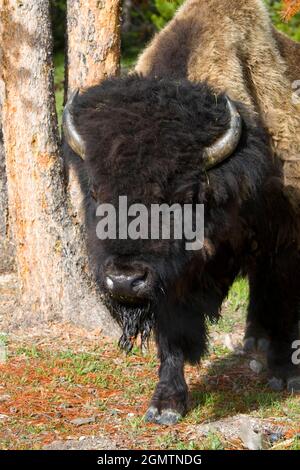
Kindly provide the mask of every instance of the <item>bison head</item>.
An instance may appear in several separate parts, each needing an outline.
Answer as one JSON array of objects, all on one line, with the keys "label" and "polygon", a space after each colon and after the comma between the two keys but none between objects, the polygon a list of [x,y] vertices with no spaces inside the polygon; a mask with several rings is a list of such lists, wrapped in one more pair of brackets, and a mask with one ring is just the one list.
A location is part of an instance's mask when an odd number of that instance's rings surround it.
[{"label": "bison head", "polygon": [[[121,79],[110,79],[82,93],[73,95],[66,106],[64,114],[64,133],[69,146],[83,161],[83,170],[88,178],[89,194],[87,206],[88,248],[98,283],[110,309],[122,326],[124,333],[121,343],[126,349],[130,348],[132,338],[141,333],[144,339],[148,336],[161,310],[171,303],[175,306],[178,299],[182,302],[186,294],[197,290],[197,278],[201,273],[209,247],[200,251],[186,251],[184,239],[113,239],[99,240],[97,236],[97,204],[109,204],[115,206],[118,220],[119,196],[127,196],[128,206],[140,203],[148,207],[154,204],[185,205],[205,204],[210,209],[206,212],[205,229],[206,239],[225,239],[223,231],[231,229],[226,216],[236,217],[233,208],[238,204],[240,189],[250,185],[246,167],[242,174],[237,164],[231,163],[231,171],[224,179],[220,169],[225,161],[230,163],[233,154],[241,154],[242,119],[235,105],[223,94],[217,95],[205,84],[193,84],[187,81],[157,80],[135,76]],[[248,147],[252,141],[249,136]]]}]

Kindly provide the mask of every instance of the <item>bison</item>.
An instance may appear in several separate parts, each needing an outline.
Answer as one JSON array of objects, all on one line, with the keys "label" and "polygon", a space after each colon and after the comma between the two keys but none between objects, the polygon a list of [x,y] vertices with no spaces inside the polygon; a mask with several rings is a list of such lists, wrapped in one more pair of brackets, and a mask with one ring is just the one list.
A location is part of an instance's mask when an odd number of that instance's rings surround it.
[{"label": "bison", "polygon": [[[250,298],[245,337],[245,349],[264,348],[267,358],[271,383],[295,392],[300,390],[300,369],[292,360],[294,343],[299,337],[300,275],[299,205],[285,185],[281,159],[282,146],[275,151],[274,138],[264,116],[260,117],[247,100],[236,100],[230,89],[222,91],[204,81],[193,80],[186,73],[183,54],[176,60],[162,48],[153,61],[157,60],[157,69],[136,73],[128,77],[107,79],[99,85],[72,95],[64,110],[64,133],[69,157],[80,156],[79,173],[87,189],[85,204],[88,249],[92,268],[106,305],[123,330],[120,345],[128,351],[139,334],[144,342],[154,332],[160,362],[159,380],[146,417],[148,421],[163,424],[174,424],[187,412],[188,391],[184,376],[184,363],[197,364],[207,349],[207,322],[219,320],[222,304],[234,280],[240,275],[248,277],[250,284]],[[119,211],[119,196],[126,196],[129,205],[142,204],[146,207],[164,204],[197,207],[200,203],[205,207],[203,248],[198,250],[187,250],[184,238],[133,239],[124,237],[108,237],[102,240],[97,236],[98,206],[108,203]],[[194,37],[185,34],[184,52],[188,50]],[[190,0],[186,7],[199,7],[200,1]]]}]

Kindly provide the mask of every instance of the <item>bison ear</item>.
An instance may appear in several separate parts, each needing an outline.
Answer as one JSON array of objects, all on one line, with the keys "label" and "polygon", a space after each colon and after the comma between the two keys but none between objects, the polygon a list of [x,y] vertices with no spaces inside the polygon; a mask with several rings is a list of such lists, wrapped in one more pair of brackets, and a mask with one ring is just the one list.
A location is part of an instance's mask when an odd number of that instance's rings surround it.
[{"label": "bison ear", "polygon": [[226,96],[227,106],[228,110],[230,114],[230,124],[229,128],[224,135],[223,135],[213,144],[211,146],[204,149],[204,156],[205,168],[208,170],[230,157],[236,149],[240,141],[242,132],[242,119],[234,103]]},{"label": "bison ear", "polygon": [[85,158],[86,149],[85,148],[85,144],[76,127],[73,114],[74,114],[75,104],[77,98],[79,94],[79,90],[72,93],[64,109],[63,116],[63,129],[64,137],[66,141],[73,151],[83,159]]}]

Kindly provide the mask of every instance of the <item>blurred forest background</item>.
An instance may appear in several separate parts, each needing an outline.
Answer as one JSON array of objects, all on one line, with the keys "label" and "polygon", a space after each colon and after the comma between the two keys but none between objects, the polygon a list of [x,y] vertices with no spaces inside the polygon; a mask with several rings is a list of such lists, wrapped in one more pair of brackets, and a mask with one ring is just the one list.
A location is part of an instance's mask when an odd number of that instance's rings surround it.
[{"label": "blurred forest background", "polygon": [[[185,0],[173,0],[171,3],[166,0],[123,0],[122,17],[122,67],[127,68],[133,65],[139,53],[155,32],[163,28],[167,22],[171,19],[177,9]],[[65,26],[65,17],[67,0],[52,0],[52,15],[54,31],[55,64],[56,70],[55,82],[58,110],[60,116],[63,102],[64,62]],[[280,30],[287,34],[295,40],[300,42],[300,14],[298,14],[287,23],[282,20],[282,4],[281,0],[264,0],[268,7],[274,24]]]}]

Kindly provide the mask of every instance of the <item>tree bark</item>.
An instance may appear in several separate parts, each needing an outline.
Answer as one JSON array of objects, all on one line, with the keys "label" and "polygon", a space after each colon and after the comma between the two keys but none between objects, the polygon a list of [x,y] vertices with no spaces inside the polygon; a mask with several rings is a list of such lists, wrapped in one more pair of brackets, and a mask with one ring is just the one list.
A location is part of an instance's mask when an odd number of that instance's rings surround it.
[{"label": "tree bark", "polygon": [[120,69],[120,0],[67,0],[67,32],[68,36],[67,59],[67,86],[69,91],[78,88],[88,87],[97,84],[103,79],[118,74]]},{"label": "tree bark", "polygon": [[0,91],[0,272],[7,272],[12,270],[13,266],[13,255],[12,244],[9,235],[8,210],[7,183],[6,173],[5,156],[3,139],[2,126],[2,118],[1,89]]},{"label": "tree bark", "polygon": [[4,145],[2,127],[2,112],[3,92],[4,92],[2,83],[0,80],[0,273],[10,272],[14,270],[14,247],[10,229],[8,203],[7,184],[6,167]]},{"label": "tree bark", "polygon": [[[121,0],[107,0],[103,1],[93,0],[67,0],[67,33],[66,66],[65,101],[71,92],[77,89],[83,89],[100,83],[103,79],[120,74],[120,28]],[[73,220],[76,220],[77,224],[84,227],[85,216],[82,210],[85,190],[80,183],[78,176],[78,166],[81,160],[74,154],[68,152],[67,168],[68,176],[67,181]],[[82,241],[84,244],[84,232]]]},{"label": "tree bark", "polygon": [[100,297],[88,272],[87,261],[81,227],[73,221],[66,189],[63,165],[60,153],[53,80],[52,41],[48,0],[0,0],[1,47],[1,71],[4,84],[3,127],[7,167],[9,206],[14,238],[16,242],[16,256],[20,285],[22,304],[33,322],[55,318],[61,320],[69,320],[90,327],[100,327],[104,333],[112,335],[117,333],[117,328],[102,305]]},{"label": "tree bark", "polygon": [[[6,177],[5,162],[5,158],[3,142],[3,138],[1,126],[1,118],[0,120],[0,246],[2,246],[2,242],[5,240],[7,232],[7,205],[8,203],[7,198]],[[0,106],[0,114],[1,112],[1,104]],[[1,256],[3,255],[2,251],[0,255]],[[1,263],[0,265],[0,271],[1,269]]]},{"label": "tree bark", "polygon": [[[65,102],[70,93],[76,89],[83,89],[98,84],[105,78],[119,74],[120,68],[120,8],[121,0],[107,0],[103,1],[93,0],[67,0],[67,36]],[[84,214],[81,209],[84,196],[84,188],[82,188],[78,177],[76,155],[67,160],[68,178],[68,191],[70,195],[73,217],[79,225],[84,225]]]}]

